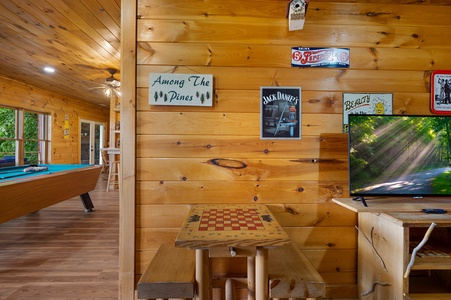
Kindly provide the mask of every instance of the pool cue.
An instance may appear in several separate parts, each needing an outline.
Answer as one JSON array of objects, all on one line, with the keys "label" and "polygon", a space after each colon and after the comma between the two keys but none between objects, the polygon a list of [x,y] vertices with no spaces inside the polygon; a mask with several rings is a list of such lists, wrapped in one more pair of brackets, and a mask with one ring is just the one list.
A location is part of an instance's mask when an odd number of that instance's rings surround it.
[{"label": "pool cue", "polygon": [[31,165],[22,165],[24,166],[20,166],[8,167],[0,168],[0,172],[1,174],[8,173],[13,173],[18,171],[18,169],[22,169],[22,170],[26,168],[33,166]]},{"label": "pool cue", "polygon": [[[19,177],[32,174],[49,171],[50,170],[41,170],[43,171],[33,172],[24,172],[19,174],[8,176],[4,176],[0,177],[0,179],[7,179],[12,178]],[[50,175],[50,172],[49,173]]]}]

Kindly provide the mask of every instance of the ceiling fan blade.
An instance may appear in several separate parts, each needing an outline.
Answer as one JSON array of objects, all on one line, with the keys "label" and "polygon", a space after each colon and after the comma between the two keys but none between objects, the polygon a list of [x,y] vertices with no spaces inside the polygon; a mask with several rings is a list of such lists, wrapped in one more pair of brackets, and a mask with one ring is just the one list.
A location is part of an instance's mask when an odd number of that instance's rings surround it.
[{"label": "ceiling fan blade", "polygon": [[116,80],[112,80],[114,81],[110,82],[110,85],[114,87],[120,87],[121,84],[120,81]]}]

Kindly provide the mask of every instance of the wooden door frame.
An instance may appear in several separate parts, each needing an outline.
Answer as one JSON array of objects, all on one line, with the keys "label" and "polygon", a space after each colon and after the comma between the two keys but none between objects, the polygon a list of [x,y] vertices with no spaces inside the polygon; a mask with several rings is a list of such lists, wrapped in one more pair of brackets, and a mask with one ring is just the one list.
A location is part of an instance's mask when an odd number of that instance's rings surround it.
[{"label": "wooden door frame", "polygon": [[[80,118],[79,121],[79,146],[80,144],[79,151],[79,162],[80,164],[82,159],[81,146],[81,141],[82,137],[81,133],[82,127],[82,123],[89,123],[90,125],[90,146],[94,147],[93,151],[90,151],[90,156],[89,163],[91,164],[95,164],[95,158],[91,157],[92,152],[95,152],[95,125],[99,125],[103,131],[103,133],[100,133],[100,137],[101,143],[98,148],[104,148],[105,144],[105,132],[106,124],[102,122],[91,120]],[[99,151],[99,164],[101,164],[102,158],[101,160],[100,149]],[[91,134],[94,133],[94,135]]]}]

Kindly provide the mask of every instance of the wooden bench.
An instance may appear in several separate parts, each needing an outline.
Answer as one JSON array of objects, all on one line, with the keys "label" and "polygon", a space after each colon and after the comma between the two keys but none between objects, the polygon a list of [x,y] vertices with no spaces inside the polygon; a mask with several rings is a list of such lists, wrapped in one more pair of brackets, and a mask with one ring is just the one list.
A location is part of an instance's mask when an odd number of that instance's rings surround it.
[{"label": "wooden bench", "polygon": [[319,299],[325,296],[326,284],[320,275],[299,247],[292,243],[283,246],[275,248],[269,250],[268,270],[269,278],[269,297],[272,299],[284,298],[295,299],[301,298],[312,299]]},{"label": "wooden bench", "polygon": [[192,299],[195,294],[195,251],[184,248],[178,248],[170,244],[162,244],[159,248],[156,254],[140,279],[137,285],[137,294],[139,299],[167,299],[171,298],[188,299]]}]

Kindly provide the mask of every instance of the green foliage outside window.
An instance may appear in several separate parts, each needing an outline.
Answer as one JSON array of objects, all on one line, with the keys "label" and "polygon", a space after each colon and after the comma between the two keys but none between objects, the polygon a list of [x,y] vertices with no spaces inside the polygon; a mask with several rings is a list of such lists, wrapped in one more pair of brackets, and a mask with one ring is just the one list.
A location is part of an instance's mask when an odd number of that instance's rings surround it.
[{"label": "green foliage outside window", "polygon": [[0,121],[1,119],[0,126],[0,159],[6,156],[15,156],[15,139],[14,141],[15,135],[15,110],[6,108],[0,108]]},{"label": "green foliage outside window", "polygon": [[25,112],[24,117],[24,154],[27,161],[29,163],[37,164],[39,161],[39,134],[38,130],[39,122],[38,113]]},{"label": "green foliage outside window", "polygon": [[[16,135],[15,130],[16,122],[16,109],[4,108],[0,107],[0,159],[6,156],[15,156],[16,150]],[[31,112],[24,112],[24,130],[23,134],[24,140],[24,155],[27,163],[31,163],[35,164],[39,162],[39,114]]]}]

